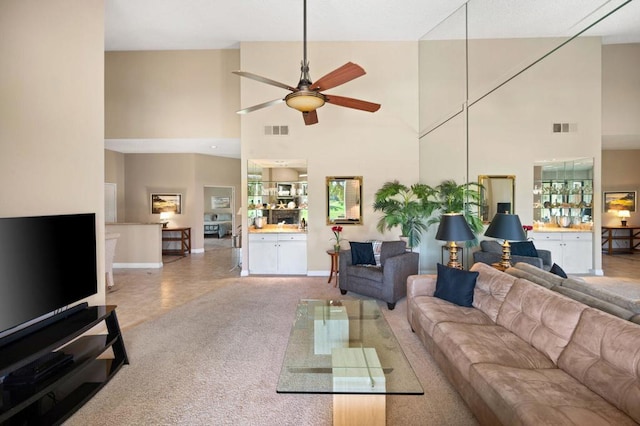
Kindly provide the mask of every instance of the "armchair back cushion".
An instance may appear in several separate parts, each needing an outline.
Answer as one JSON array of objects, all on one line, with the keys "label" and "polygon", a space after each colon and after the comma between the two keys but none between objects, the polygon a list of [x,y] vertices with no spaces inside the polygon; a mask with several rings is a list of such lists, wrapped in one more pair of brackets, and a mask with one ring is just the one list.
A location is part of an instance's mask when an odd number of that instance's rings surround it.
[{"label": "armchair back cushion", "polygon": [[406,243],[403,241],[386,241],[381,244],[381,248],[380,261],[382,266],[384,266],[386,259],[390,257],[396,256],[402,254],[406,252]]}]

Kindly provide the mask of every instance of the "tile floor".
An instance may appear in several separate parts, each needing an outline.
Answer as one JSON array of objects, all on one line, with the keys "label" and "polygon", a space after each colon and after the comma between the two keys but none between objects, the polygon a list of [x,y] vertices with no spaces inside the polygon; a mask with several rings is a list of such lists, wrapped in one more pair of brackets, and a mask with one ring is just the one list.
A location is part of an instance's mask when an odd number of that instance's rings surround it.
[{"label": "tile floor", "polygon": [[[114,270],[115,289],[107,293],[107,304],[118,306],[118,316],[121,327],[126,329],[163,314],[212,290],[229,279],[237,279],[240,275],[240,268],[236,267],[237,263],[238,250],[231,247],[231,239],[206,238],[205,243],[205,252],[184,257],[176,256],[163,256],[164,267],[157,269],[120,269]],[[619,277],[640,282],[640,252],[632,254],[603,255],[603,269],[606,277]]]}]

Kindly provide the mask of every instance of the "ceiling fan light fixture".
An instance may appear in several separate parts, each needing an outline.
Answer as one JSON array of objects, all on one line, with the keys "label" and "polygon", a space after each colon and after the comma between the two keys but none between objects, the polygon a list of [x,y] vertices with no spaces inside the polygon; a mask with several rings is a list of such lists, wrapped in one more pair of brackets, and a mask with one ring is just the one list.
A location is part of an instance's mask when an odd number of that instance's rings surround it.
[{"label": "ceiling fan light fixture", "polygon": [[323,106],[325,102],[325,97],[320,92],[300,90],[289,94],[285,97],[285,101],[288,106],[301,112],[308,112],[313,111]]}]

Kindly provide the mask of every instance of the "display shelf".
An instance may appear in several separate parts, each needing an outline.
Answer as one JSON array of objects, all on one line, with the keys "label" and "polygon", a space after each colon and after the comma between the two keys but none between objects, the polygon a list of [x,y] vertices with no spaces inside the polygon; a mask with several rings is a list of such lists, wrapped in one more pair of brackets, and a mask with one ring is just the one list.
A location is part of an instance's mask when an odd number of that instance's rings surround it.
[{"label": "display shelf", "polygon": [[[308,193],[307,195],[307,181],[301,181],[286,182],[278,181],[250,181],[248,184],[248,191],[247,206],[249,225],[253,224],[253,219],[257,217],[268,217],[268,223],[278,223],[283,221],[286,223],[299,223],[303,218],[307,220]],[[292,203],[296,206],[292,209],[288,203]]]},{"label": "display shelf", "polygon": [[[59,350],[73,356],[73,362],[57,371],[51,376],[33,384],[11,385],[4,383],[0,386],[2,397],[0,405],[0,424],[59,424],[69,417],[111,379],[123,365],[129,364],[115,311],[115,306],[96,306],[85,308],[40,328],[28,328],[23,337],[0,347],[0,376],[5,376],[55,350]],[[82,335],[104,321],[107,328],[107,334],[91,335]],[[113,352],[111,357],[98,360],[108,349]]]},{"label": "display shelf", "polygon": [[576,160],[559,163],[550,163],[534,167],[533,208],[533,219],[542,222],[553,222],[557,217],[568,216],[573,224],[592,220],[593,195],[593,169],[592,162],[581,160]]}]

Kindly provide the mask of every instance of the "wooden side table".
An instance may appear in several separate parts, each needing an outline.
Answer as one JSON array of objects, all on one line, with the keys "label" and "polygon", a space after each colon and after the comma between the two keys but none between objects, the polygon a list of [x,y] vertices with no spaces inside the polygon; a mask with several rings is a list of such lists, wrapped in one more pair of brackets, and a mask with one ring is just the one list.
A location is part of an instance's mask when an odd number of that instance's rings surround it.
[{"label": "wooden side table", "polygon": [[[191,249],[191,227],[181,227],[177,228],[162,228],[162,243],[168,242],[170,246],[171,242],[180,242],[180,249],[171,249],[169,246],[166,250],[163,246],[162,255],[179,255],[183,256],[190,253]],[[174,235],[179,232],[178,236]]]},{"label": "wooden side table", "polygon": [[335,273],[335,282],[334,287],[337,287],[338,282],[339,264],[339,258],[340,252],[333,249],[325,251],[331,258],[331,269],[329,278],[328,282],[329,284],[332,280]]}]

